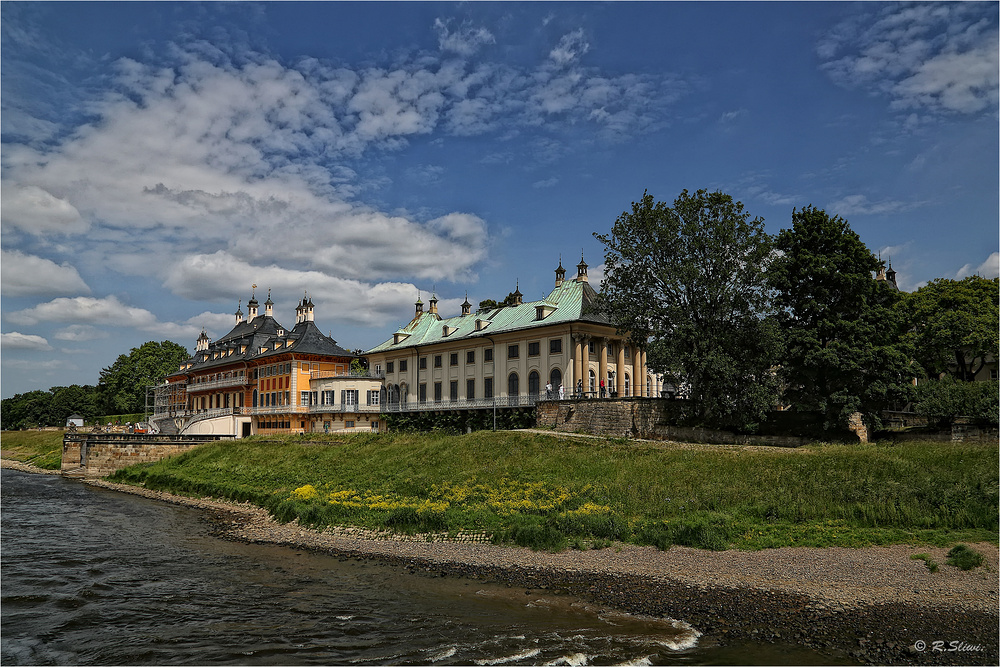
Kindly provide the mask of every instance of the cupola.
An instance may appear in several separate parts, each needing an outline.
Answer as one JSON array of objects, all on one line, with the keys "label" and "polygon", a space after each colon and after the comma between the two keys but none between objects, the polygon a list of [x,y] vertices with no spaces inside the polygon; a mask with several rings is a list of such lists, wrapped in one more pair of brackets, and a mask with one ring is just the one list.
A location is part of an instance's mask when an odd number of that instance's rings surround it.
[{"label": "cupola", "polygon": [[241,308],[241,299],[238,305],[238,309],[235,314],[236,322],[237,325],[244,321],[244,314]]},{"label": "cupola", "polygon": [[210,340],[204,328],[197,340],[196,345],[196,352],[204,352],[208,350],[210,342]]},{"label": "cupola", "polygon": [[523,301],[523,294],[519,290],[519,285],[516,284],[515,290],[512,294],[513,300],[513,305],[516,306],[522,305]]},{"label": "cupola", "polygon": [[461,305],[462,310],[461,312],[463,316],[470,315],[471,313],[471,308],[472,304],[468,301],[467,294],[465,300]]},{"label": "cupola", "polygon": [[561,255],[560,257],[559,264],[555,272],[556,276],[555,283],[555,287],[561,287],[565,279],[565,270],[561,263]]},{"label": "cupola", "polygon": [[270,295],[270,288],[268,291],[268,297],[265,303],[265,313],[264,313],[266,317],[273,317],[273,302]]},{"label": "cupola", "polygon": [[588,266],[581,254],[581,262],[577,266],[578,272],[576,280],[580,282],[589,282],[587,274],[587,270]]},{"label": "cupola", "polygon": [[[255,293],[252,291],[252,296],[250,301],[248,301],[248,322],[252,322],[258,315],[259,304],[255,297]],[[255,290],[256,286],[255,284],[251,287]]]}]

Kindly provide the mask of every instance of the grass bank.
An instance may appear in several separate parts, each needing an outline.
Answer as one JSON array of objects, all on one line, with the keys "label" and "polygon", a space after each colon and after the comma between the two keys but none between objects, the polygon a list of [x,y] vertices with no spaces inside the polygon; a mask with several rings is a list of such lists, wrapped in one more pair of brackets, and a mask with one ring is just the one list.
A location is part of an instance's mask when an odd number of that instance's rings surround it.
[{"label": "grass bank", "polygon": [[31,464],[42,469],[57,470],[61,468],[61,460],[64,430],[41,430],[7,431],[0,433],[0,448],[5,458]]},{"label": "grass bank", "polygon": [[372,434],[321,438],[252,438],[207,445],[179,457],[119,471],[110,479],[170,492],[247,501],[264,506],[280,521],[298,520],[308,526],[350,525],[408,533],[484,531],[496,541],[547,549],[601,547],[615,540],[668,547],[674,543],[710,549],[757,549],[786,546],[856,547],[902,543],[944,546],[956,543],[998,540],[998,446],[918,442],[890,445],[815,445],[793,450],[699,446],[675,447],[615,440],[574,440],[516,432],[476,432],[460,436],[432,434]]}]

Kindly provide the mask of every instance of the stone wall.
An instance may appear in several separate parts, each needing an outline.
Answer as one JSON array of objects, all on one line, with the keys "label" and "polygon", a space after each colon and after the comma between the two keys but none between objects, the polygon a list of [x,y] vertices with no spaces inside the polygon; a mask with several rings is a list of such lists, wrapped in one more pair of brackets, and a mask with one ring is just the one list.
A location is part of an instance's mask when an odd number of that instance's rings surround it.
[{"label": "stone wall", "polygon": [[64,437],[61,470],[63,474],[91,477],[103,477],[121,468],[140,463],[154,462],[175,455],[183,453],[203,444],[221,439],[217,436],[170,436],[88,433],[67,433]]},{"label": "stone wall", "polygon": [[797,447],[812,442],[810,438],[772,435],[740,435],[729,432],[710,429],[674,426],[686,408],[683,402],[657,398],[622,398],[618,399],[577,399],[558,401],[539,401],[536,407],[536,425],[541,428],[550,428],[557,431],[584,433],[603,436],[663,440],[677,440],[715,444],[752,444],[789,447]]}]

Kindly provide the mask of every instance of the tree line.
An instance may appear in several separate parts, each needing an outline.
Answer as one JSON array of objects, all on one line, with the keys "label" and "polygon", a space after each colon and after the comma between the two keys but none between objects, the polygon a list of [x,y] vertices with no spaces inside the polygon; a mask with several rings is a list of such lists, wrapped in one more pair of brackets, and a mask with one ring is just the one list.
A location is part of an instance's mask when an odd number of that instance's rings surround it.
[{"label": "tree line", "polygon": [[654,199],[648,192],[617,218],[609,234],[594,234],[605,247],[605,273],[599,304],[620,330],[646,346],[649,368],[664,375],[690,403],[693,423],[745,432],[753,431],[776,406],[815,415],[829,432],[845,428],[852,413],[861,413],[868,428],[880,428],[883,410],[910,405],[942,425],[961,415],[997,423],[997,382],[970,382],[998,352],[998,281],[974,276],[960,280],[938,279],[908,295],[876,276],[885,268],[844,219],[811,206],[792,212],[791,226],[772,236],[765,231],[763,220],[746,212],[742,204],[723,192],[684,191],[669,205]]},{"label": "tree line", "polygon": [[43,426],[63,426],[71,415],[78,414],[89,423],[105,415],[138,414],[145,412],[146,388],[160,381],[164,376],[177,370],[182,362],[190,357],[189,350],[178,344],[168,340],[160,342],[150,341],[119,356],[112,365],[101,370],[97,385],[56,386],[47,390],[35,390],[4,399],[0,408],[0,425],[5,430],[29,428]]}]

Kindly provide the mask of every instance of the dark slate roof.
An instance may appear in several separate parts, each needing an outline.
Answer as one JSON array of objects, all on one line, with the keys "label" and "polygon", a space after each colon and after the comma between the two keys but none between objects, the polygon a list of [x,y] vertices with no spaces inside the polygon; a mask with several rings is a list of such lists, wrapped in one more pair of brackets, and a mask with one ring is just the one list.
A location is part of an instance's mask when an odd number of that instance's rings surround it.
[{"label": "dark slate roof", "polygon": [[[287,329],[270,316],[259,316],[250,321],[239,322],[229,333],[209,344],[207,352],[198,352],[184,363],[192,366],[171,375],[183,375],[229,365],[290,353],[322,355],[353,358],[357,356],[341,347],[331,338],[323,334],[313,321],[302,321],[292,330]],[[217,358],[211,358],[215,351],[233,349],[231,354]],[[274,349],[274,343],[278,341],[292,341],[291,345],[283,345],[278,349]],[[239,351],[245,345],[245,351]]]}]

